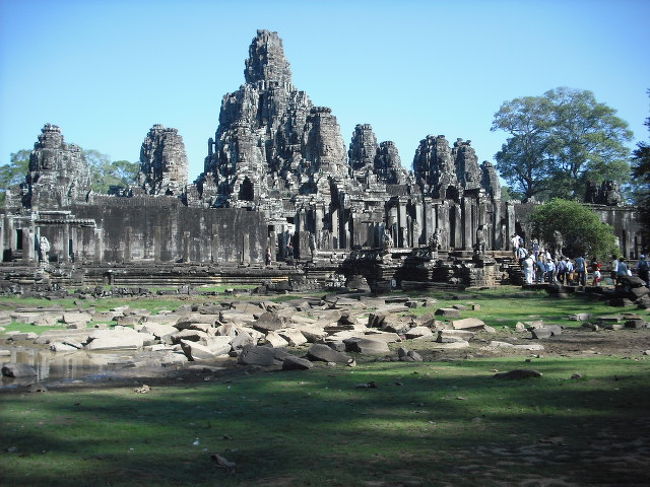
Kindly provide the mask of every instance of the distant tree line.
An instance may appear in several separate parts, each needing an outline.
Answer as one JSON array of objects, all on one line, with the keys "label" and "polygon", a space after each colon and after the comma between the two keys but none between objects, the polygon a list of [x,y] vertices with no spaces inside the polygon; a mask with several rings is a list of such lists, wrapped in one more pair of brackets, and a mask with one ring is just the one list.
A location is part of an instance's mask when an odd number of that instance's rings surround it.
[{"label": "distant tree line", "polygon": [[[93,191],[106,194],[111,186],[118,186],[127,187],[134,184],[139,170],[139,163],[123,160],[111,161],[110,156],[92,149],[82,151],[90,169],[92,182],[91,187]],[[29,171],[29,161],[31,150],[23,149],[11,154],[9,163],[0,167],[0,207],[4,205],[7,188],[25,181],[25,177]]]}]

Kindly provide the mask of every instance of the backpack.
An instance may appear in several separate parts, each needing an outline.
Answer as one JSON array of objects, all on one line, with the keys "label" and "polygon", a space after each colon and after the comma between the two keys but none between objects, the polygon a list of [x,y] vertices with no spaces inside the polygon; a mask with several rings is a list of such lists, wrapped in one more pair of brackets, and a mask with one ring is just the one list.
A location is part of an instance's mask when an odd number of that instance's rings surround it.
[{"label": "backpack", "polygon": [[647,261],[645,260],[643,260],[639,262],[638,269],[641,271],[645,271],[649,269],[650,267]]}]

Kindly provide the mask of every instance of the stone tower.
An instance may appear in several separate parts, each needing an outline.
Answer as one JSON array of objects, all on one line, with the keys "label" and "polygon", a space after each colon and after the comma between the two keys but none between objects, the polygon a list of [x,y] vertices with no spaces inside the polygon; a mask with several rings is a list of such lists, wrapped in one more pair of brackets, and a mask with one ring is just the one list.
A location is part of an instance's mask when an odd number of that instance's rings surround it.
[{"label": "stone tower", "polygon": [[183,140],[175,128],[166,128],[162,125],[156,123],[149,131],[141,146],[140,157],[140,170],[137,177],[137,185],[145,190],[147,194],[156,195],[176,195],[182,192],[188,181],[188,163]]},{"label": "stone tower", "polygon": [[[48,209],[66,207],[72,204],[86,201],[91,188],[91,181],[90,172],[81,148],[73,144],[65,143],[60,127],[48,123],[44,125],[30,155],[29,170],[25,183],[21,185],[22,199],[22,205],[36,209],[41,208]],[[12,206],[16,202],[9,202]]]}]

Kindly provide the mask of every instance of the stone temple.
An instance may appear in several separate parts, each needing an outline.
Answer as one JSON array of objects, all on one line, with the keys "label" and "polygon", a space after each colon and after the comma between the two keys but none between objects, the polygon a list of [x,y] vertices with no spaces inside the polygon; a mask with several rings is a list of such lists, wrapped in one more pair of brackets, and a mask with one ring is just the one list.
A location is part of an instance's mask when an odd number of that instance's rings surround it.
[{"label": "stone temple", "polygon": [[[403,168],[397,148],[391,140],[378,142],[370,124],[357,124],[347,147],[332,109],[314,105],[307,94],[294,86],[279,34],[260,29],[250,46],[244,69],[245,84],[223,97],[216,132],[208,140],[203,172],[192,185],[188,180],[188,163],[183,140],[178,131],[155,123],[146,135],[140,150],[140,171],[134,186],[110,195],[91,192],[89,168],[79,148],[65,142],[60,128],[46,123],[34,146],[24,183],[8,189],[6,207],[0,214],[0,239],[3,249],[2,275],[64,280],[74,275],[81,282],[96,283],[110,275],[115,282],[131,283],[155,280],[193,282],[252,282],[293,279],[306,285],[325,285],[336,276],[377,288],[410,282],[490,286],[506,276],[511,233],[527,234],[527,216],[534,205],[502,200],[499,179],[492,163],[480,162],[469,140],[450,141],[443,135],[426,135],[415,150],[412,173]],[[639,224],[633,208],[620,206],[620,199],[592,188],[590,204],[616,229],[624,256],[636,258],[642,246]]]}]

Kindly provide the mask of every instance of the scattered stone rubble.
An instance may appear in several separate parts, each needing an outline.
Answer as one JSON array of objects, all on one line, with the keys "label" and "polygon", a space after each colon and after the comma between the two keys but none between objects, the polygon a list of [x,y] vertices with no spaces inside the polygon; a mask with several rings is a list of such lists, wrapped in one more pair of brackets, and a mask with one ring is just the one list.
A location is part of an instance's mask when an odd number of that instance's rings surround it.
[{"label": "scattered stone rubble", "polygon": [[[183,367],[192,362],[220,362],[260,367],[273,367],[285,370],[306,370],[318,363],[354,366],[357,359],[372,360],[423,361],[423,353],[452,353],[473,347],[479,354],[538,352],[546,348],[539,340],[554,340],[563,333],[562,327],[539,320],[518,323],[511,340],[491,339],[497,331],[476,317],[461,317],[464,311],[481,309],[474,303],[459,303],[420,315],[413,314],[413,308],[437,305],[433,299],[402,296],[377,297],[360,292],[319,296],[301,296],[281,303],[260,298],[183,305],[177,310],[153,314],[147,310],[122,306],[107,312],[98,312],[91,308],[74,311],[56,307],[42,308],[21,307],[0,313],[0,321],[31,323],[34,327],[58,324],[62,327],[41,333],[7,332],[4,336],[6,343],[28,343],[46,347],[54,353],[130,351],[124,362],[114,365],[125,367]],[[583,322],[583,327],[593,329],[648,328],[643,316],[631,313],[622,313],[595,318],[585,314],[570,317]],[[7,378],[35,375],[33,368],[7,361],[2,372]],[[418,351],[407,348],[405,340],[409,340]]]}]

